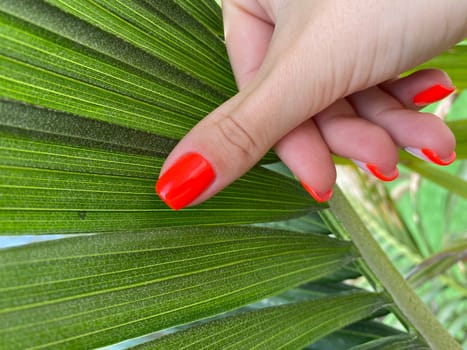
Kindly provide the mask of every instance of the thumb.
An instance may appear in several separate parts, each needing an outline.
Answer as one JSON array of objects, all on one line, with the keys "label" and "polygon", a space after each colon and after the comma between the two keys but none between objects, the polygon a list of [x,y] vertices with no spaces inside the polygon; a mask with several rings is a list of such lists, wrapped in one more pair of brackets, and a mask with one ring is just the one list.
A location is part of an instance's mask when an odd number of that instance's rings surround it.
[{"label": "thumb", "polygon": [[[241,91],[202,120],[183,138],[170,154],[161,170],[161,175],[156,185],[156,192],[170,207],[176,210],[203,202],[241,176],[252,167],[283,137],[320,109],[331,103],[333,96],[318,87],[320,79],[303,79],[303,72],[294,55],[281,47],[273,38],[273,26],[267,21],[266,14],[255,8],[246,10],[226,2],[223,9],[226,20],[226,32],[227,46],[233,69]],[[278,40],[279,44],[290,40]]]},{"label": "thumb", "polygon": [[[227,44],[231,61],[241,92],[219,107],[195,126],[172,151],[161,170],[161,175],[156,184],[156,192],[167,205],[176,210],[203,202],[238,178],[256,164],[275,143],[309,116],[305,106],[290,98],[291,88],[298,89],[296,80],[292,79],[291,64],[287,64],[285,60],[268,48],[272,33],[272,27],[258,16],[254,16],[233,6],[225,6],[223,10],[227,19],[226,28],[241,28],[241,30],[226,30]],[[263,62],[266,53],[271,64]],[[308,81],[305,88],[309,91],[312,87]],[[285,81],[284,77],[289,77],[289,82]],[[245,47],[245,41],[251,45]],[[310,101],[307,97],[302,101]]]},{"label": "thumb", "polygon": [[[156,184],[156,192],[167,205],[176,210],[181,209],[188,205],[195,205],[209,198],[242,175],[257,163],[272,146],[284,135],[300,123],[300,118],[291,116],[291,108],[286,105],[276,84],[269,78],[260,82],[256,80],[235,96],[219,107],[197,124],[179,143],[170,154],[161,170],[161,175]],[[282,117],[287,112],[287,118]]]}]

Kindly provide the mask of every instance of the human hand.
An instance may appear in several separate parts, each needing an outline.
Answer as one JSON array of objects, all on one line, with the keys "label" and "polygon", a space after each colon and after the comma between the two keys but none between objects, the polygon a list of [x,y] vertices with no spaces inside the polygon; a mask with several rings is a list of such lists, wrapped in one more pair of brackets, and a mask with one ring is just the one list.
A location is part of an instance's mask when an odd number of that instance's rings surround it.
[{"label": "human hand", "polygon": [[230,0],[223,3],[226,44],[240,92],[206,117],[185,136],[167,158],[156,186],[157,193],[174,210],[206,200],[246,172],[272,147],[317,201],[330,199],[335,176],[331,153],[355,160],[358,165],[383,180],[391,180],[397,176],[397,148],[401,147],[422,158],[441,164],[448,164],[455,159],[455,140],[449,129],[435,115],[417,113],[418,107],[441,98],[452,92],[452,84],[446,75],[436,70],[423,71],[403,79],[390,79],[432,57],[455,44],[467,34],[467,0],[451,0],[377,1],[371,0],[302,0]]}]

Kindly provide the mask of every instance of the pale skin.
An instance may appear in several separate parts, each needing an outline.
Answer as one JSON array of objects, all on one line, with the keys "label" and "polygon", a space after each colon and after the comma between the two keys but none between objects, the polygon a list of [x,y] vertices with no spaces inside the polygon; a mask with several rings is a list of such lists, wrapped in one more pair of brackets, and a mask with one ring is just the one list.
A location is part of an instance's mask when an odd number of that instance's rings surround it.
[{"label": "pale skin", "polygon": [[419,112],[413,101],[414,95],[437,84],[452,87],[452,83],[446,74],[437,70],[422,71],[404,79],[397,79],[399,74],[424,62],[449,48],[467,36],[467,0],[351,0],[224,0],[223,11],[227,50],[239,89],[239,93],[212,112],[190,131],[171,152],[161,171],[161,175],[184,155],[193,151],[200,154],[213,166],[215,178],[190,205],[196,205],[208,199],[238,178],[255,165],[271,147],[302,183],[306,184],[318,197],[326,199],[336,179],[335,167],[331,158],[332,154],[375,165],[380,173],[388,177],[394,174],[398,161],[398,149],[408,147],[417,149],[428,148],[444,160],[452,157],[456,140],[443,121],[433,115]]}]

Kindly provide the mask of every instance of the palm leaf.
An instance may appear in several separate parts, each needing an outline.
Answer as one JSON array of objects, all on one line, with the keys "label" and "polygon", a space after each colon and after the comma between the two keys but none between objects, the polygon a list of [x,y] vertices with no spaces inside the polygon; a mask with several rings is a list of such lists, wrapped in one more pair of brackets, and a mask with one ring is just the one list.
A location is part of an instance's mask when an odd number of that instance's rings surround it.
[{"label": "palm leaf", "polygon": [[2,349],[35,347],[74,348],[89,348],[112,344],[117,341],[188,322],[241,306],[335,271],[355,258],[350,244],[321,236],[255,228],[223,228],[189,229],[168,229],[143,233],[115,233],[86,237],[75,237],[6,250],[0,254],[0,288],[2,296],[0,310]]},{"label": "palm leaf", "polygon": [[[3,195],[0,200],[2,223],[0,230],[3,234],[34,233],[63,233],[92,232],[119,229],[143,229],[158,226],[179,226],[184,225],[258,222],[299,215],[322,206],[313,203],[296,181],[281,176],[265,169],[258,167],[226,190],[212,201],[200,206],[175,214],[154,194],[154,179],[162,164],[163,158],[80,146],[81,138],[75,146],[71,141],[66,144],[47,141],[48,134],[23,135],[22,131],[6,129],[0,140],[1,180]],[[277,196],[275,201],[270,199],[270,188],[275,188]]]},{"label": "palm leaf", "polygon": [[429,350],[429,347],[419,342],[416,337],[404,335],[397,335],[376,340],[360,345],[351,348],[351,350],[413,350]]},{"label": "palm leaf", "polygon": [[372,321],[360,321],[331,334],[323,338],[306,348],[308,350],[333,350],[343,348],[343,343],[347,348],[366,343],[373,340],[403,334],[402,332],[378,322]]},{"label": "palm leaf", "polygon": [[[326,334],[327,334],[359,319],[367,317],[380,308],[385,306],[385,301],[381,296],[364,293],[352,293],[347,295],[322,298],[306,302],[301,302],[275,307],[266,308],[255,311],[213,321],[190,329],[166,336],[136,348],[141,349],[165,349],[169,348],[186,349],[209,349],[300,349]],[[342,312],[344,305],[346,310]]]},{"label": "palm leaf", "polygon": [[[3,72],[0,92],[5,97],[68,112],[141,130],[160,133],[165,136],[182,135],[189,130],[199,118],[207,113],[215,106],[192,93],[177,93],[177,89],[171,88],[166,84],[115,60],[81,46],[56,34],[31,25],[13,16],[4,15],[0,17],[2,28],[2,53],[9,55],[2,58]],[[173,106],[179,106],[175,111]]]}]

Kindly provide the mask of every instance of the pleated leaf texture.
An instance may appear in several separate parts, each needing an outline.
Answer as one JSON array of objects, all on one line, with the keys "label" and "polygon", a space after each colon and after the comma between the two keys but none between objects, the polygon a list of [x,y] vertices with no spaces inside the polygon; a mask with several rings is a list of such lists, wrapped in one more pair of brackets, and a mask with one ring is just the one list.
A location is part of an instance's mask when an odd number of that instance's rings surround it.
[{"label": "pleated leaf texture", "polygon": [[[229,228],[166,228],[147,233],[109,233],[88,237],[74,237],[28,246],[9,249],[0,253],[0,289],[2,297],[0,301],[0,344],[2,349],[51,348],[95,348],[228,311],[337,271],[357,258],[350,243],[320,235],[256,228],[233,227]],[[354,321],[369,316],[384,303],[384,298],[374,296],[371,300],[379,306],[369,305],[357,315],[351,316]]]},{"label": "pleated leaf texture", "polygon": [[75,233],[205,224],[236,224],[268,221],[295,216],[324,207],[313,202],[297,182],[260,167],[254,169],[207,204],[175,214],[155,195],[154,186],[163,160],[179,139],[198,121],[235,92],[235,85],[221,35],[220,7],[212,1],[197,2],[171,1],[20,1],[8,0],[0,2],[0,120],[1,130],[0,153],[1,180],[0,215],[0,233],[7,234]]},{"label": "pleated leaf texture", "polygon": [[381,296],[370,293],[354,292],[337,296],[325,297],[310,301],[293,303],[276,307],[270,307],[217,320],[166,336],[137,347],[137,349],[234,349],[301,349],[324,335],[363,318],[387,305]]}]

